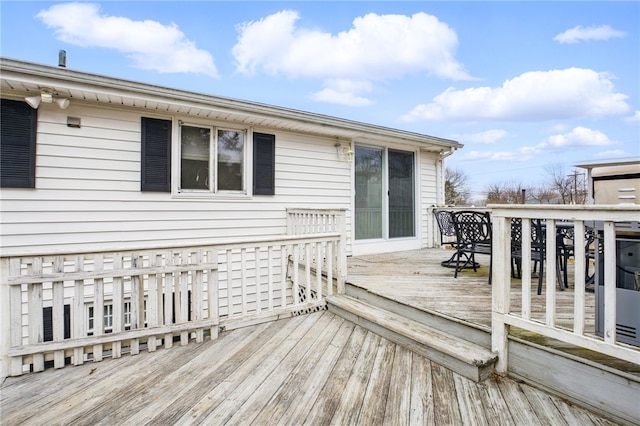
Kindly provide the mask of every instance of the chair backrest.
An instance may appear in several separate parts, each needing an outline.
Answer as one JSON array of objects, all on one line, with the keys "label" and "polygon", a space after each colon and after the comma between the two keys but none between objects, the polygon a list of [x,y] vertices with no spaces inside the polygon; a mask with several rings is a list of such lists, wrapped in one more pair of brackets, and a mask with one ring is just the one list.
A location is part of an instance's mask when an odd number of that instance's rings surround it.
[{"label": "chair backrest", "polygon": [[490,216],[488,212],[472,211],[460,211],[452,213],[452,217],[457,239],[459,243],[476,244],[489,244],[491,241],[491,232],[492,232]]},{"label": "chair backrest", "polygon": [[[546,239],[545,236],[546,235],[543,223],[540,219],[531,219],[531,242],[533,250],[543,250]],[[522,218],[511,218],[511,236],[512,250],[521,250],[522,242]]]},{"label": "chair backrest", "polygon": [[442,237],[451,237],[455,236],[455,230],[452,217],[452,212],[447,210],[434,210],[434,215],[438,224],[441,236]]},{"label": "chair backrest", "polygon": [[532,244],[533,248],[540,251],[544,251],[546,242],[546,229],[545,222],[540,219],[531,219]]},{"label": "chair backrest", "polygon": [[522,241],[522,218],[515,217],[511,219],[511,234],[512,250],[516,248],[520,249]]}]

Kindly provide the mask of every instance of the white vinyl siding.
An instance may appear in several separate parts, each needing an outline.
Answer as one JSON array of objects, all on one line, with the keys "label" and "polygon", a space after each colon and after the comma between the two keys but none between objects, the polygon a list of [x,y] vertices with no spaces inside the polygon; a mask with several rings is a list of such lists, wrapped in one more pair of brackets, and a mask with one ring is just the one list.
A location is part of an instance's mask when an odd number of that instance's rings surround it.
[{"label": "white vinyl siding", "polygon": [[434,247],[433,218],[430,216],[431,212],[430,207],[437,204],[438,196],[437,166],[438,161],[437,155],[432,153],[421,151],[419,165],[419,220],[420,224],[419,229],[421,241],[421,248],[429,248]]},{"label": "white vinyl siding", "polygon": [[[254,237],[286,234],[286,208],[291,207],[350,209],[350,163],[337,157],[334,139],[279,132],[261,128],[254,131],[276,134],[275,195],[237,198],[189,198],[176,195],[140,191],[140,120],[144,113],[88,107],[75,103],[67,110],[39,109],[36,190],[2,190],[2,254],[21,252],[91,250],[133,247],[148,244],[196,244],[200,241],[230,241]],[[81,117],[82,128],[70,128],[66,126],[67,116]]]},{"label": "white vinyl siding", "polygon": [[[306,135],[263,128],[249,128],[246,141],[251,140],[251,131],[275,135],[275,195],[259,196],[236,194],[226,197],[190,197],[186,194],[154,192],[140,192],[141,118],[149,116],[173,121],[175,129],[179,120],[189,121],[187,116],[159,116],[140,111],[96,107],[76,102],[67,110],[40,108],[38,114],[38,140],[36,164],[36,188],[27,190],[7,188],[1,192],[2,212],[2,254],[48,251],[102,250],[160,244],[192,245],[201,242],[222,242],[286,234],[286,208],[346,209],[347,252],[351,254],[352,222],[352,164],[335,146],[335,138]],[[431,247],[433,237],[427,208],[437,202],[436,173],[437,154],[417,150],[417,230],[421,247]],[[81,128],[67,127],[67,116],[81,118]],[[238,127],[218,121],[209,123],[213,127]],[[397,145],[393,148],[411,150],[409,146]],[[174,186],[179,178],[174,168]],[[174,151],[178,140],[173,139]]]}]

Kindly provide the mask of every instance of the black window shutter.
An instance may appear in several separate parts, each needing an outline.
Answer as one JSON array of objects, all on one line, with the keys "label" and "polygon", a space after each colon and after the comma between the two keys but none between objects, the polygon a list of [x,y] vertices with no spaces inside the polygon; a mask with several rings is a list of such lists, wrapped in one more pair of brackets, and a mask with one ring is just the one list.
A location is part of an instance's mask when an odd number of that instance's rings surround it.
[{"label": "black window shutter", "polygon": [[171,192],[171,121],[167,120],[150,118],[143,117],[141,124],[141,191]]},{"label": "black window shutter", "polygon": [[[52,311],[52,307],[43,307],[43,341],[47,342],[53,340],[53,326]],[[70,305],[65,303],[64,308],[63,320],[64,322],[64,339],[70,339],[71,335],[70,330]]]},{"label": "black window shutter", "polygon": [[0,134],[0,187],[35,188],[36,147],[37,111],[24,102],[12,100],[1,99]]},{"label": "black window shutter", "polygon": [[270,134],[254,133],[253,138],[253,195],[275,195],[275,136]]}]

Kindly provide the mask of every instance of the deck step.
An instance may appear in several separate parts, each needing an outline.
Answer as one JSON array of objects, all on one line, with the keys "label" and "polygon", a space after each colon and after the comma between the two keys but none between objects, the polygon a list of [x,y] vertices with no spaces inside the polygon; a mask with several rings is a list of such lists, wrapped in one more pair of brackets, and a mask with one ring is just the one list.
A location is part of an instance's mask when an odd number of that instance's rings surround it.
[{"label": "deck step", "polygon": [[343,295],[327,296],[326,300],[330,311],[375,333],[395,343],[403,346],[455,372],[476,382],[480,382],[491,376],[494,370],[494,366],[497,356],[487,349],[473,343],[448,335],[428,326],[389,311],[374,306],[349,296]]}]

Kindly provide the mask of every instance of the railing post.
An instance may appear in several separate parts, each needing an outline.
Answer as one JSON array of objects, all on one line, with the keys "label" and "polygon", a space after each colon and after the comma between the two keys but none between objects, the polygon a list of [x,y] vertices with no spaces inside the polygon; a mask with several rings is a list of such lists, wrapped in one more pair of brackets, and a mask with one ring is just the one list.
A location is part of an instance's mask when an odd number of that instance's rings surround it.
[{"label": "railing post", "polygon": [[615,344],[616,340],[617,319],[616,280],[616,254],[617,250],[615,226],[614,222],[609,221],[605,221],[603,225],[604,253],[604,329],[603,333],[605,342],[609,344]]},{"label": "railing post", "polygon": [[494,216],[493,220],[492,243],[493,270],[492,281],[492,332],[491,336],[492,346],[492,351],[498,355],[498,360],[495,367],[496,373],[500,375],[506,375],[508,367],[508,339],[509,325],[505,323],[504,316],[509,312],[510,306],[510,262],[510,250],[511,232],[510,219],[505,217]]},{"label": "railing post", "polygon": [[9,271],[9,259],[3,256],[0,260],[0,346],[0,381],[9,376],[9,359],[8,352],[11,342],[11,332],[10,328],[11,324],[10,309],[10,293],[8,281]]},{"label": "railing post", "polygon": [[345,288],[347,272],[346,247],[346,216],[343,211],[342,213],[336,215],[338,231],[340,235],[340,239],[337,252],[337,266],[338,270],[337,283],[337,290],[338,294],[345,294]]}]

